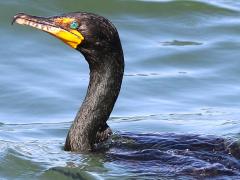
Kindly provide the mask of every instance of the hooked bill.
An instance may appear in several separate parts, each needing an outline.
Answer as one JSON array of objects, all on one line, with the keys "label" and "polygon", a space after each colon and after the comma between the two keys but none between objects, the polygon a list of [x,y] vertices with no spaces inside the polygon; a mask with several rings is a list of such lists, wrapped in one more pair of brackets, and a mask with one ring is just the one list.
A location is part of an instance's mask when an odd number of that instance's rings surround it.
[{"label": "hooked bill", "polygon": [[70,20],[71,19],[62,17],[63,18],[45,18],[27,15],[28,14],[26,14],[21,13],[14,16],[12,24],[16,21],[17,24],[30,26],[38,29],[48,33],[58,38],[68,45],[73,48],[77,48],[77,47],[84,39],[84,38],[80,32],[74,29],[67,28],[69,25]]}]

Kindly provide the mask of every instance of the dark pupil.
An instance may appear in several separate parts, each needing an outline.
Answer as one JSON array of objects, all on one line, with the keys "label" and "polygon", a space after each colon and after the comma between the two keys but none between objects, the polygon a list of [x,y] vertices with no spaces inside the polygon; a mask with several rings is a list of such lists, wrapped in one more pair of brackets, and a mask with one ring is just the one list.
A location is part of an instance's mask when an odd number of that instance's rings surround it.
[{"label": "dark pupil", "polygon": [[76,29],[78,27],[78,23],[74,21],[74,22],[71,23],[70,28],[72,29]]}]

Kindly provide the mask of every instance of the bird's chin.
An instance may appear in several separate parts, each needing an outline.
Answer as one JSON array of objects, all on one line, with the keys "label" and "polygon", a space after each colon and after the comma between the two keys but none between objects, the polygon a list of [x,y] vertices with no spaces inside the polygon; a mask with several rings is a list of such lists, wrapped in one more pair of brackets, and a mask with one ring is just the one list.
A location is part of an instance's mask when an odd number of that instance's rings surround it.
[{"label": "bird's chin", "polygon": [[[18,13],[20,14],[15,15],[13,19],[12,24],[15,23],[22,25],[25,25],[33,27],[48,33],[56,37],[61,40],[68,45],[73,48],[76,49],[78,45],[80,45],[84,38],[81,33],[76,30],[65,28],[67,27],[62,27],[56,23],[54,18],[48,18],[33,16],[22,13]],[[58,21],[59,21],[60,17],[59,17],[55,19]]]}]

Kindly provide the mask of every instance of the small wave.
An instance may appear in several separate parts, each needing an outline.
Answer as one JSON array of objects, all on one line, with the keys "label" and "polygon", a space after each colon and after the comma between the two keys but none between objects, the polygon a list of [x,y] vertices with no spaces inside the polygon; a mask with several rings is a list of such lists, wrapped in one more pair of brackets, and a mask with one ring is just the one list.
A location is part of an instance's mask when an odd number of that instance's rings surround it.
[{"label": "small wave", "polygon": [[173,41],[159,42],[164,46],[194,46],[201,45],[204,43],[189,41],[185,41],[173,40]]},{"label": "small wave", "polygon": [[123,75],[125,76],[134,76],[145,77],[158,76],[162,76],[163,74],[152,72],[148,73],[135,73],[129,74],[131,73],[128,74]]},{"label": "small wave", "polygon": [[[181,75],[185,75],[189,73],[189,71],[188,72],[186,71],[173,71],[175,72],[166,73],[162,72],[162,73],[153,72],[145,73],[130,73],[132,74],[128,73],[123,76],[134,77],[175,77]],[[193,74],[191,71],[190,73]]]},{"label": "small wave", "polygon": [[166,0],[137,0],[139,1],[151,3],[155,2],[156,3],[166,3],[170,4],[171,3],[173,5],[177,5],[181,4],[183,5],[187,5],[188,9],[192,8],[210,10],[220,11],[231,12],[239,12],[239,2],[233,1],[229,1],[227,2],[223,0],[210,0],[212,1],[207,0],[203,0],[187,1]]}]

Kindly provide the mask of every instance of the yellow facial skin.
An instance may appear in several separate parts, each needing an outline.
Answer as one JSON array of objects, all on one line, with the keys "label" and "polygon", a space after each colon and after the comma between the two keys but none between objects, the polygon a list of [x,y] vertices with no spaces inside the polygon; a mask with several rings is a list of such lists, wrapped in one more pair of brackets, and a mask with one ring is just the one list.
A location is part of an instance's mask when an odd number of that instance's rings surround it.
[{"label": "yellow facial skin", "polygon": [[71,30],[70,25],[74,20],[75,19],[66,17],[53,19],[53,23],[52,24],[48,23],[46,23],[40,19],[39,19],[36,17],[23,14],[19,15],[16,15],[14,18],[14,22],[15,22],[22,25],[26,25],[39,29],[48,33],[58,38],[71,47],[75,49],[76,49],[79,44],[84,40],[84,38],[81,33],[74,29],[72,29]]}]

